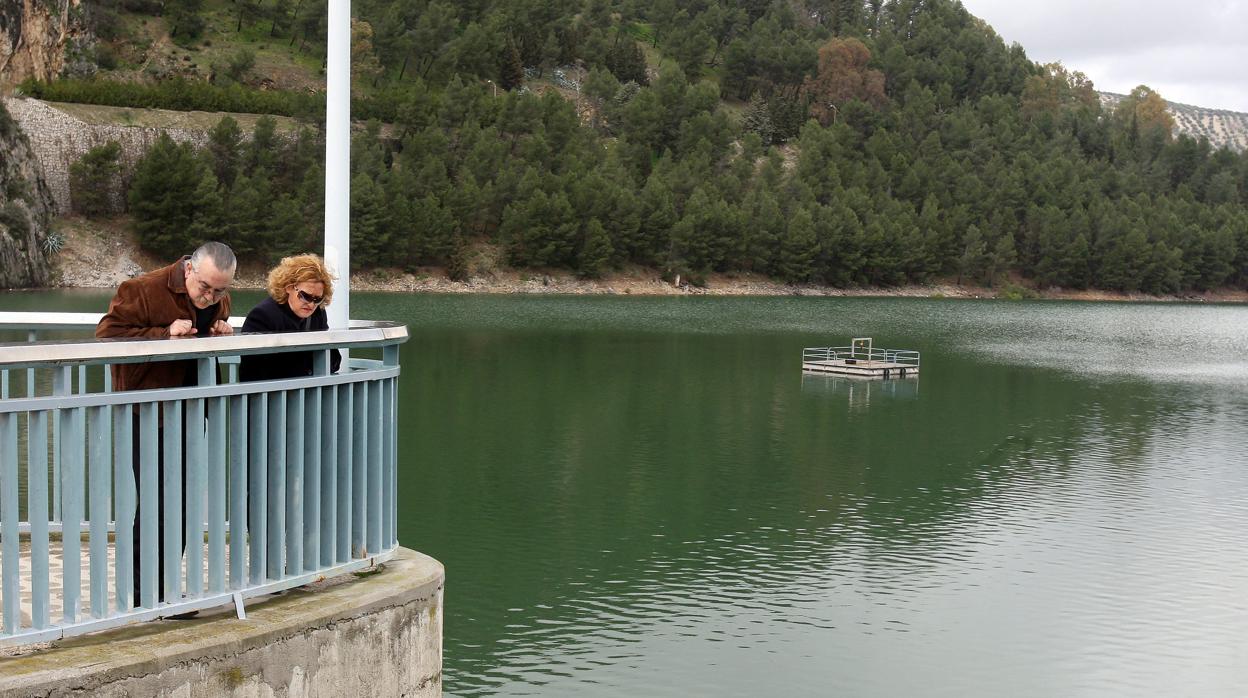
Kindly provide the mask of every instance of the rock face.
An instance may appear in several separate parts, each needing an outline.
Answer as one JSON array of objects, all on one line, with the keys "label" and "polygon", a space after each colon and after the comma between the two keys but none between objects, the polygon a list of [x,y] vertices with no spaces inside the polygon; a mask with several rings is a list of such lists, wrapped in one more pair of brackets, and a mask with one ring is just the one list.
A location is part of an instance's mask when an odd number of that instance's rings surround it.
[{"label": "rock face", "polygon": [[89,27],[83,0],[4,0],[0,5],[0,87],[6,89],[30,77],[42,80],[48,80],[61,75],[67,65],[90,64],[95,41]]},{"label": "rock face", "polygon": [[48,252],[45,248],[51,216],[53,199],[29,142],[9,113],[0,104],[0,288],[38,287],[48,285],[50,274]]}]

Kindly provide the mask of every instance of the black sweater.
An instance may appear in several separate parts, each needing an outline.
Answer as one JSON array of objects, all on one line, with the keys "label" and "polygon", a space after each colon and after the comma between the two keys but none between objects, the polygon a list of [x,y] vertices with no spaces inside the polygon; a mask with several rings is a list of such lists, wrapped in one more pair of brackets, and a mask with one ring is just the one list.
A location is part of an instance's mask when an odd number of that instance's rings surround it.
[{"label": "black sweater", "polygon": [[[270,297],[265,299],[249,312],[242,328],[242,333],[266,333],[328,330],[327,312],[319,306],[309,318],[302,319],[295,315],[287,304],[279,304]],[[313,368],[313,351],[246,355],[241,358],[240,378],[242,382],[294,378],[311,375]],[[331,373],[337,373],[341,363],[341,353],[334,349],[331,353]]]}]

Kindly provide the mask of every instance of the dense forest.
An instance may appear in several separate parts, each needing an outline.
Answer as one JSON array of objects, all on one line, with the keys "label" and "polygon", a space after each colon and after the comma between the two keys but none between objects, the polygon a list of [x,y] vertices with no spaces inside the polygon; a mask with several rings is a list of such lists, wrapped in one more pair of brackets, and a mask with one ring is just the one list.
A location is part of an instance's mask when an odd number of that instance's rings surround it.
[{"label": "dense forest", "polygon": [[[465,251],[482,240],[497,244],[516,267],[565,268],[591,278],[632,263],[700,282],[709,272],[757,272],[792,282],[886,286],[936,279],[1164,293],[1248,284],[1248,156],[1174,134],[1162,97],[1142,85],[1110,111],[1102,108],[1089,79],[1058,64],[1039,66],[952,0],[468,0],[356,0],[353,27],[354,113],[371,121],[352,141],[352,261],[387,267],[445,266],[453,278],[467,274]],[[323,191],[318,109],[306,93],[248,88],[248,56],[245,49],[205,81],[121,85],[105,77],[23,85],[23,91],[50,99],[150,106],[229,108],[293,115],[306,124],[296,136],[279,136],[266,118],[248,138],[229,117],[216,126],[203,150],[161,139],[139,166],[125,199],[144,246],[168,256],[205,237],[223,238],[244,255],[271,259],[320,240]],[[325,0],[234,0],[238,31],[264,31],[307,57],[324,50]],[[205,0],[114,0],[94,10],[103,38],[130,13],[163,14],[175,40],[188,47],[213,40]],[[107,147],[94,150],[75,167],[75,206],[88,213],[108,211],[109,198],[91,195],[115,179],[115,156]]]}]

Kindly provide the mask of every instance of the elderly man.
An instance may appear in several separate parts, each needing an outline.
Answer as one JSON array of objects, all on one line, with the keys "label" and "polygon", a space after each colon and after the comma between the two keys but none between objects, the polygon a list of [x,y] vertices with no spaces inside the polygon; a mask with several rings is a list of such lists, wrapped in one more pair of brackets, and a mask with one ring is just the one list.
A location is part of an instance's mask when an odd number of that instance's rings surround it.
[{"label": "elderly man", "polygon": [[[226,244],[209,242],[172,264],[122,283],[96,329],[97,338],[179,338],[231,334],[232,329],[228,322],[230,303],[228,292],[237,266],[234,253]],[[184,387],[198,385],[196,360],[171,361],[112,365],[113,389],[119,391]],[[158,477],[158,579],[155,590],[158,600],[164,600],[164,555],[164,475]],[[135,606],[140,606],[140,561],[143,542],[140,536],[140,526],[135,525],[133,555]],[[133,469],[136,487],[140,484],[140,429],[136,419],[133,431]],[[181,459],[183,491],[185,497],[185,460]],[[157,437],[163,443],[163,427]],[[203,424],[186,426],[203,429]]]},{"label": "elderly man", "polygon": [[[112,301],[108,311],[95,329],[98,338],[138,337],[151,339],[186,336],[204,336],[233,333],[228,321],[230,309],[228,290],[236,269],[236,256],[226,244],[208,241],[191,254],[170,265],[122,283]],[[191,386],[196,384],[195,361],[163,362],[113,365],[112,370],[115,391]]]}]

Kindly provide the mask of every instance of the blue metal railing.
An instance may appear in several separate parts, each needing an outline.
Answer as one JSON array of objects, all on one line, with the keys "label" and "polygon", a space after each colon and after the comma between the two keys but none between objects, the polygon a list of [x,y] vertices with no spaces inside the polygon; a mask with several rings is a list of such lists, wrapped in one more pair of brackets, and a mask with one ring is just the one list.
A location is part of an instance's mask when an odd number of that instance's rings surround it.
[{"label": "blue metal railing", "polygon": [[[397,547],[397,392],[399,345],[408,339],[405,326],[354,321],[350,330],[263,335],[240,335],[184,340],[38,340],[40,333],[71,331],[89,334],[99,315],[0,312],[0,331],[20,331],[28,341],[0,345],[0,645],[38,642],[233,602],[242,615],[244,599],[367,567],[389,558]],[[183,359],[194,360],[200,382],[194,387],[112,393],[108,367],[114,364]],[[217,384],[216,361],[229,364],[244,354],[314,351],[312,377],[238,384],[236,367],[230,364],[226,382]],[[380,351],[380,359],[349,358],[337,374],[329,374],[330,350]],[[142,591],[135,600],[133,571],[136,554]],[[60,599],[52,593],[54,572],[60,573]],[[59,565],[52,545],[59,530],[61,543]],[[136,525],[143,546],[133,549]]]}]

